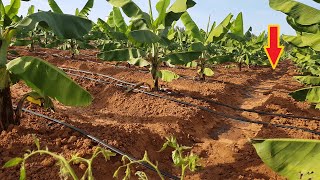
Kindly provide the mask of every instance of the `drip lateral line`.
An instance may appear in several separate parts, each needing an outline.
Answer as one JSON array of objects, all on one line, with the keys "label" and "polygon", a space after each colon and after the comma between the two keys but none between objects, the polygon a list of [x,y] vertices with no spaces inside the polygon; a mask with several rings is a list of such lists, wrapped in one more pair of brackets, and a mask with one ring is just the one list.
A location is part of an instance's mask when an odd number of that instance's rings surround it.
[{"label": "drip lateral line", "polygon": [[[78,132],[88,138],[101,145],[105,148],[109,149],[114,152],[122,156],[127,156],[130,160],[134,161],[138,161],[139,160],[133,157],[134,156],[129,155],[118,149],[114,147],[109,145],[103,141],[96,137],[89,134],[83,130],[81,129],[64,122],[58,120],[50,117],[33,111],[23,108],[22,107],[22,111],[36,116],[41,117],[48,120],[58,124],[62,125],[71,129]],[[172,175],[169,173],[164,171],[160,171],[160,172],[162,175],[171,179],[177,180],[181,179],[179,177]],[[140,164],[146,168],[155,172],[157,171],[149,164],[145,163],[138,163]]]}]

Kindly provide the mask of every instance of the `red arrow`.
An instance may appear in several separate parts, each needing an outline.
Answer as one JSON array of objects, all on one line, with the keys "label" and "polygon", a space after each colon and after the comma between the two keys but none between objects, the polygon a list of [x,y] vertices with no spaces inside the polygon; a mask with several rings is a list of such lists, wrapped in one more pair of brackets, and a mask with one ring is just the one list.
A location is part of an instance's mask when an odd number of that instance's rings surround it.
[{"label": "red arrow", "polygon": [[275,69],[283,52],[284,48],[283,46],[280,46],[280,29],[279,25],[269,25],[269,34],[268,32],[269,45],[264,48],[270,62],[273,69]]}]

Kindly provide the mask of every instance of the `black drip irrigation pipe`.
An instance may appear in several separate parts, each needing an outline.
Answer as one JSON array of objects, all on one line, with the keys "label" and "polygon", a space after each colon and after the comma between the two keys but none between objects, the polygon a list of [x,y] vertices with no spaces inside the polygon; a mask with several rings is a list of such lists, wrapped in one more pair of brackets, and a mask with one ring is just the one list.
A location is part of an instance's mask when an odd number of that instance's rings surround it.
[{"label": "black drip irrigation pipe", "polygon": [[194,96],[190,95],[188,95],[181,93],[175,93],[173,94],[187,96],[192,98],[195,99],[204,101],[210,103],[215,104],[217,105],[226,107],[237,111],[249,112],[258,114],[263,115],[274,116],[286,118],[303,119],[307,120],[311,120],[320,121],[320,118],[316,117],[312,117],[300,116],[290,115],[275,113],[273,113],[261,111],[250,109],[240,108],[236,107],[226,104],[213,100],[201,97]]},{"label": "black drip irrigation pipe", "polygon": [[[241,111],[254,113],[262,115],[274,116],[286,118],[302,119],[307,120],[311,120],[320,121],[320,118],[316,117],[297,116],[293,115],[289,115],[277,113],[273,113],[261,111],[259,111],[251,109],[240,108],[226,104],[213,100],[201,97],[194,96],[190,95],[187,95],[183,93],[170,92],[163,90],[161,91],[165,93],[171,95],[173,94],[186,96],[195,99],[200,100],[217,105],[226,107],[237,111]],[[86,71],[73,69],[67,68],[61,68],[61,69],[69,71],[80,72],[82,73],[96,75],[108,78],[121,83],[133,86],[136,86],[137,84],[124,81],[107,75]],[[79,77],[83,78],[83,76],[71,73],[66,73],[68,74]],[[100,80],[96,82],[104,83],[107,83],[107,81]],[[89,80],[95,81],[97,79],[86,77]],[[139,88],[148,89],[148,87],[144,86],[139,86],[141,87]],[[113,84],[109,82],[108,82],[108,84]]]},{"label": "black drip irrigation pipe", "polygon": [[[290,129],[299,130],[311,133],[318,135],[320,135],[320,132],[308,129],[309,128],[303,128],[294,126],[278,124],[271,123],[259,121],[252,120],[245,118],[231,116],[224,113],[221,113],[210,109],[206,107],[187,102],[179,100],[169,97],[156,94],[142,90],[138,89],[133,89],[133,91],[145,94],[151,96],[163,99],[174,102],[191,107],[194,107],[219,116],[225,118],[240,122],[242,122],[256,124],[267,126],[271,126],[279,128],[283,128]],[[97,82],[105,84],[114,84],[111,82],[106,81],[102,80],[99,80],[92,78],[85,77],[77,74],[69,73],[67,71],[67,74],[96,82]],[[127,88],[130,86],[122,85],[124,84],[115,83],[116,86],[121,87]]]},{"label": "black drip irrigation pipe", "polygon": [[[57,124],[59,124],[69,128],[79,133],[97,143],[107,149],[109,149],[114,152],[122,156],[127,156],[130,160],[134,161],[138,161],[139,160],[134,157],[133,157],[118,149],[108,144],[96,137],[91,135],[83,130],[69,124],[50,117],[33,111],[23,108],[22,107],[22,111],[36,116],[41,117]],[[169,173],[164,171],[160,171],[161,174],[166,177],[172,179],[177,180],[181,179],[180,178]],[[146,168],[155,172],[157,172],[150,164],[146,163],[139,163]]]}]

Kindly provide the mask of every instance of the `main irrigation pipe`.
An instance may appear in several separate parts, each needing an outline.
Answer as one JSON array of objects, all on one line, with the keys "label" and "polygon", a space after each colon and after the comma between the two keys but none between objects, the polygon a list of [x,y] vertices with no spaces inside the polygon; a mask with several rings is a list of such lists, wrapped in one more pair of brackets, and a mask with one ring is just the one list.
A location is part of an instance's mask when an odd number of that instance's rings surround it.
[{"label": "main irrigation pipe", "polygon": [[[275,127],[282,128],[299,130],[311,133],[318,135],[320,135],[320,132],[308,129],[309,128],[303,128],[294,126],[278,124],[271,123],[259,121],[256,121],[245,118],[231,116],[224,113],[221,113],[210,109],[206,107],[187,102],[179,100],[169,97],[156,94],[142,90],[138,89],[133,89],[133,91],[145,94],[151,96],[163,99],[174,102],[191,107],[194,107],[219,116],[225,118],[240,122],[244,122],[249,123]],[[114,84],[112,83],[107,81],[94,79],[95,78],[84,77],[80,75],[66,72],[68,74],[77,77],[89,80],[95,82],[106,84]],[[128,86],[123,84],[115,83],[114,85],[118,86],[119,87],[128,88]]]},{"label": "main irrigation pipe", "polygon": [[[83,130],[69,124],[50,117],[33,111],[23,108],[22,107],[22,111],[46,119],[55,123],[60,124],[73,130],[77,132],[97,143],[103,146],[104,148],[109,149],[114,152],[122,156],[127,156],[130,160],[134,161],[138,161],[139,160],[134,157],[133,157],[118,149],[108,144],[96,137],[91,135]],[[160,173],[164,176],[171,179],[177,180],[181,179],[180,178],[171,174],[167,172],[163,171],[160,170]],[[139,163],[146,168],[151,170],[155,172],[157,172],[150,164],[146,163]]]},{"label": "main irrigation pipe", "polygon": [[[273,113],[261,111],[256,111],[258,110],[240,108],[226,104],[213,100],[201,97],[189,95],[181,93],[178,93],[172,92],[177,95],[181,95],[189,97],[195,99],[204,101],[221,106],[223,106],[237,111],[241,111],[254,113],[262,115],[276,116],[278,117],[289,118],[302,119],[309,120],[313,120],[320,121],[320,118],[316,117],[297,116],[293,115],[289,115],[277,113]],[[133,86],[135,86],[138,84],[128,82],[115,78],[111,76],[105,75],[100,73],[96,73],[87,71],[74,69],[66,68],[60,68],[67,71],[69,71],[78,72],[88,74],[101,76],[121,83]],[[140,88],[146,89],[149,87],[144,86],[140,86]],[[76,74],[70,73],[68,74],[75,76],[76,76]],[[96,80],[93,78],[88,78],[91,80]],[[162,91],[164,92],[168,94],[168,92],[166,91]],[[79,76],[77,77],[81,77],[83,76]]]}]

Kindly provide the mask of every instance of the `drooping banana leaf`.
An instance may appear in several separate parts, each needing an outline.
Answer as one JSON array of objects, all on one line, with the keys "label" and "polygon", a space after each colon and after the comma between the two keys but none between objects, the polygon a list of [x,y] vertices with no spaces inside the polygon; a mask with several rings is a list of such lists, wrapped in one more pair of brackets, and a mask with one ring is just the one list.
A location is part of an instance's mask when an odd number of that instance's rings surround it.
[{"label": "drooping banana leaf", "polygon": [[320,175],[320,166],[318,166],[320,159],[320,140],[309,140],[287,139],[264,139],[266,140],[258,139],[253,139],[251,141],[257,152],[257,153],[266,165],[267,165],[273,170],[283,176],[289,179],[300,179],[304,180],[315,179],[319,179]]},{"label": "drooping banana leaf", "polygon": [[89,20],[79,17],[71,15],[61,14],[50,12],[39,12],[28,16],[21,21],[16,25],[15,24],[15,28],[25,28],[31,30],[33,30],[38,23],[42,26],[46,26],[50,28],[57,36],[63,39],[82,39],[84,35],[85,35],[91,30],[92,26],[92,22]]},{"label": "drooping banana leaf", "polygon": [[21,79],[30,87],[37,92],[43,96],[48,96],[52,98],[57,100],[63,104],[69,106],[88,106],[92,102],[92,98],[90,94],[85,90],[68,77],[64,72],[50,64],[38,58],[25,56],[15,59],[11,61],[7,64],[7,69],[13,74],[17,76]]},{"label": "drooping banana leaf", "polygon": [[165,21],[164,19],[164,24],[163,24],[165,27],[170,26],[176,21],[178,21],[183,13],[187,11],[190,8],[196,5],[195,1],[191,0],[176,0],[168,10],[166,14]]},{"label": "drooping banana leaf", "polygon": [[302,25],[310,25],[319,24],[320,22],[320,11],[317,9],[299,2],[292,0],[270,0],[269,3],[270,7],[278,11],[280,11],[295,19],[295,22]]},{"label": "drooping banana leaf", "polygon": [[309,26],[305,25],[301,25],[296,22],[295,19],[289,16],[288,15],[286,19],[288,23],[293,29],[294,29],[299,32],[300,32],[317,33],[319,30],[319,26],[318,24],[308,25]]}]

